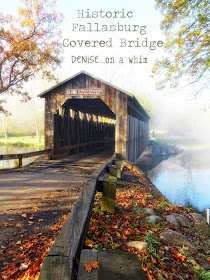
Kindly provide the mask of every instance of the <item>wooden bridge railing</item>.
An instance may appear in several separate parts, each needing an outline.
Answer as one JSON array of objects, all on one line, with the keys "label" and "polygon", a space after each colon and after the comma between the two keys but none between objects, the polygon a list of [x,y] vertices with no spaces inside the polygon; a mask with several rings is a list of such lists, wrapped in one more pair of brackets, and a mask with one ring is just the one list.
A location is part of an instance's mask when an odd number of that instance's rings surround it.
[{"label": "wooden bridge railing", "polygon": [[25,158],[36,156],[40,155],[47,154],[49,159],[51,159],[52,155],[52,149],[47,149],[45,150],[35,151],[31,152],[16,154],[8,154],[0,155],[0,160],[4,160],[17,159],[19,160],[19,164],[18,165],[19,167],[22,166],[22,159]]},{"label": "wooden bridge railing", "polygon": [[91,217],[93,204],[99,178],[103,176],[107,169],[110,164],[111,166],[116,159],[117,159],[117,155],[114,155],[109,161],[105,163],[92,174],[86,183],[83,190],[80,194],[78,199],[71,212],[54,243],[47,256],[44,261],[39,278],[39,280],[70,280],[75,279],[75,274],[74,276],[75,269],[78,265],[77,261],[80,255],[89,226],[90,219]]},{"label": "wooden bridge railing", "polygon": [[[125,161],[120,159],[119,155],[115,154],[109,161],[105,163],[92,174],[86,183],[78,199],[65,223],[56,239],[47,256],[44,260],[39,278],[39,280],[73,280],[90,279],[94,280],[99,278],[89,275],[83,273],[84,265],[79,265],[83,260],[87,261],[91,261],[90,255],[83,255],[83,248],[87,232],[89,228],[90,219],[92,214],[92,209],[96,191],[103,192],[101,209],[112,213],[115,208],[115,197],[117,182],[121,182],[121,169],[125,166],[140,174],[143,174],[141,170],[131,162]],[[144,276],[137,279],[146,279]]]},{"label": "wooden bridge railing", "polygon": [[62,151],[74,149],[82,147],[85,147],[93,145],[101,144],[105,144],[109,143],[114,142],[114,138],[111,139],[94,141],[84,143],[74,144],[67,146],[59,147],[58,151]]}]

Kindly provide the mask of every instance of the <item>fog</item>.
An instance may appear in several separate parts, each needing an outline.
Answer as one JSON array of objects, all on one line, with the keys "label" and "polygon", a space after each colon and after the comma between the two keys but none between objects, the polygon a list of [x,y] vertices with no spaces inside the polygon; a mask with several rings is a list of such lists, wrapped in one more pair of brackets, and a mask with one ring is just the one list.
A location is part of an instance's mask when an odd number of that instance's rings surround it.
[{"label": "fog", "polygon": [[174,95],[170,96],[168,95],[166,96],[154,96],[151,98],[151,102],[153,113],[150,129],[155,131],[157,136],[166,135],[164,136],[178,137],[182,137],[196,139],[200,140],[202,142],[208,142],[210,139],[210,131],[209,127],[210,113],[210,109],[208,105],[208,100],[202,96],[195,99],[191,98],[186,98],[182,96],[178,95]]},{"label": "fog", "polygon": [[[130,84],[128,88],[124,89],[134,94],[151,117],[150,124],[150,136],[161,137],[180,137],[199,140],[200,142],[205,143],[210,140],[210,131],[209,127],[210,113],[210,98],[207,97],[207,94],[200,95],[195,99],[190,93],[186,94],[182,92],[170,93],[164,93],[156,91],[150,92],[143,92],[134,84]],[[11,112],[11,116],[7,117],[0,113],[0,135],[3,136],[5,132],[5,128],[7,128],[10,135],[15,134],[26,134],[31,135],[36,134],[36,121],[37,121],[40,133],[44,133],[44,100],[36,96],[39,94],[45,89],[49,88],[52,84],[44,83],[40,84],[39,78],[28,84],[28,87],[32,100],[26,103],[20,103],[20,97],[11,96],[7,98],[6,109]],[[112,75],[112,83],[114,84],[121,85],[116,74],[116,79],[113,79],[114,75]],[[124,88],[122,84],[120,88]]]},{"label": "fog", "polygon": [[40,134],[44,134],[44,100],[39,99],[41,98],[33,97],[30,101],[22,103],[20,98],[15,96],[11,97],[7,98],[7,102],[4,107],[8,112],[9,110],[10,115],[6,116],[4,114],[0,114],[0,136],[4,136],[6,132],[9,136],[28,135],[37,135],[37,127]]}]

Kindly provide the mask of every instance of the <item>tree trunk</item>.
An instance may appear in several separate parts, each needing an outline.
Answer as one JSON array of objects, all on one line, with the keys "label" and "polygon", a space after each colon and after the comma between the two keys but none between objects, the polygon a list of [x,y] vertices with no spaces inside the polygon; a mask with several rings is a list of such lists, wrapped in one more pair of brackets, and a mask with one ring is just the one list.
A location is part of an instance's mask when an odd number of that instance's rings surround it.
[{"label": "tree trunk", "polygon": [[38,121],[37,116],[37,112],[35,103],[33,97],[31,100],[33,111],[34,118],[35,122],[36,129],[36,133],[38,144],[39,142],[40,144],[41,140],[39,129]]},{"label": "tree trunk", "polygon": [[7,116],[5,116],[4,119],[4,129],[5,139],[8,139],[8,121],[9,117]]}]

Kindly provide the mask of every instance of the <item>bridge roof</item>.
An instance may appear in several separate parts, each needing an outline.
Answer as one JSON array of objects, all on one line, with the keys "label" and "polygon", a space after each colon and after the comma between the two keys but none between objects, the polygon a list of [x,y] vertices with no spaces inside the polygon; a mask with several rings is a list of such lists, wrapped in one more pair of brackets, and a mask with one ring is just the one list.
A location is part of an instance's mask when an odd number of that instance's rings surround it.
[{"label": "bridge roof", "polygon": [[105,84],[106,85],[111,87],[127,95],[132,104],[138,108],[144,115],[147,119],[150,119],[149,115],[146,112],[134,95],[116,86],[111,84],[106,81],[91,74],[83,70],[81,71],[59,83],[58,83],[52,87],[46,90],[40,94],[38,96],[42,98],[45,98],[48,93],[49,95],[51,91],[63,85],[73,79],[80,75],[84,74]]}]

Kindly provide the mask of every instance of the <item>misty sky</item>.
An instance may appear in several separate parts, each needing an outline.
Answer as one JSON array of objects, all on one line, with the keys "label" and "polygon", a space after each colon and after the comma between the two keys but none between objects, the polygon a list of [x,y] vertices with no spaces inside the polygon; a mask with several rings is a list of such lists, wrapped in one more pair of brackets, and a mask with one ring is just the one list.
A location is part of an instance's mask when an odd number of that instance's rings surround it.
[{"label": "misty sky", "polygon": [[[98,1],[94,0],[90,1],[78,0],[80,1],[58,0],[58,10],[64,14],[64,20],[61,27],[63,33],[61,43],[66,38],[72,40],[107,40],[112,39],[113,47],[96,48],[92,47],[64,47],[64,60],[63,67],[58,72],[58,77],[62,80],[82,70],[85,70],[90,73],[115,84],[124,89],[129,91],[150,90],[155,90],[155,83],[149,78],[154,59],[160,57],[162,51],[162,47],[152,51],[147,48],[137,47],[120,47],[120,38],[127,40],[142,40],[146,38],[148,42],[161,40],[164,41],[159,26],[161,19],[161,15],[155,8],[155,1],[151,0],[135,0],[118,2],[109,0],[105,1]],[[137,32],[90,32],[72,31],[74,23],[86,25],[91,24],[94,26],[96,23],[102,25],[132,25],[146,26],[146,34],[141,35]],[[82,10],[87,11],[88,8],[90,12],[103,10],[105,12],[122,11],[126,12],[130,11],[133,13],[132,18],[116,18],[116,19],[105,17],[78,19],[78,10]],[[72,56],[99,55],[102,61],[106,57],[115,57],[115,63],[88,64],[72,63],[71,58]],[[1,11],[4,13],[15,13],[18,7],[19,0],[11,0],[5,1],[1,4]],[[128,57],[134,56],[138,57],[147,58],[148,63],[144,64],[128,64]],[[119,64],[118,62],[119,57],[123,57],[125,63]],[[49,85],[42,83],[41,91]]]},{"label": "misty sky", "polygon": [[[163,47],[158,47],[154,50],[149,49],[149,47],[121,47],[120,43],[122,39],[127,42],[130,40],[142,41],[146,39],[148,44],[152,41],[157,41],[161,40],[165,44],[165,39],[159,27],[162,17],[157,9],[155,9],[155,0],[121,0],[120,2],[111,0],[101,1],[92,0],[88,1],[82,0],[73,1],[65,0],[58,0],[58,10],[64,14],[64,21],[60,27],[62,30],[62,35],[61,44],[65,38],[71,41],[84,40],[104,40],[105,42],[111,39],[113,47],[78,47],[63,47],[64,53],[64,61],[61,68],[57,70],[56,75],[60,81],[69,77],[82,70],[85,70],[90,73],[136,95],[146,92],[156,110],[161,118],[161,112],[166,112],[171,116],[172,112],[177,115],[190,107],[193,102],[193,108],[197,106],[197,112],[209,102],[207,94],[203,96],[195,101],[191,101],[190,94],[192,89],[185,88],[181,91],[172,94],[167,91],[163,92],[156,91],[155,84],[158,78],[150,78],[151,70],[155,59],[160,58],[163,54]],[[97,23],[99,26],[106,25],[128,25],[132,26],[134,25],[145,26],[146,33],[141,35],[138,31],[134,32],[112,32],[92,31],[92,32],[77,30],[73,31],[73,24],[81,24],[87,27],[92,25],[93,29]],[[105,12],[111,12],[115,11],[128,13],[128,11],[132,12],[132,17],[120,18],[104,17],[106,18],[79,18],[78,14],[78,10],[86,12],[88,8],[90,12],[103,10]],[[107,57],[114,57],[116,63],[72,63],[72,56],[99,56],[101,62]],[[31,83],[27,83],[27,87],[35,96],[50,87],[53,83],[49,83],[45,81],[40,81],[38,78]],[[19,0],[10,0],[1,2],[1,11],[5,14],[15,14],[18,8]],[[22,105],[17,105],[15,98],[11,103],[10,107],[15,115],[17,112],[16,108],[26,108],[17,111],[23,111],[30,113],[30,107],[28,104]],[[147,63],[139,63],[137,64],[129,63],[129,58],[135,57],[147,58]],[[43,102],[39,99],[35,99],[38,106],[43,106]],[[119,57],[123,57],[123,63],[119,63]],[[167,118],[166,113],[163,117]]]}]

